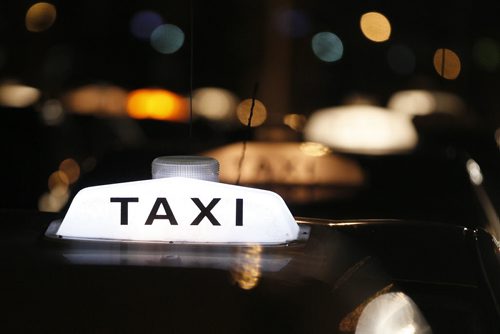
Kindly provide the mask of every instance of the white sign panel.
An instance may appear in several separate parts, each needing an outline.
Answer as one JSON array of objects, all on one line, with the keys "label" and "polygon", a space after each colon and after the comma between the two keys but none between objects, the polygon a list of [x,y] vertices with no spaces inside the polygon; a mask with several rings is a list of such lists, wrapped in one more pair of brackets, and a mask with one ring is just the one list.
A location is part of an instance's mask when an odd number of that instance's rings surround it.
[{"label": "white sign panel", "polygon": [[179,177],[167,178],[114,184],[85,188],[76,195],[56,235],[64,238],[105,239],[123,240],[204,243],[284,243],[298,238],[299,227],[282,198],[273,192],[219,183]]}]

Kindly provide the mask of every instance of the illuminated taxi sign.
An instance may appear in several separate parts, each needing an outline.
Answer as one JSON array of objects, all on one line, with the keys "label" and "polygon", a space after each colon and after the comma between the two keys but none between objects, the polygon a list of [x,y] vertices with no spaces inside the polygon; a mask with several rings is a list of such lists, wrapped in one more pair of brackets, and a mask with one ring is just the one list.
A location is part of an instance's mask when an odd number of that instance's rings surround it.
[{"label": "illuminated taxi sign", "polygon": [[132,241],[176,242],[201,243],[284,243],[298,238],[299,228],[283,200],[275,193],[262,190],[182,177],[166,178],[123,183],[92,187],[84,189],[77,194],[70,207],[56,234],[59,238],[80,239],[98,239]]}]

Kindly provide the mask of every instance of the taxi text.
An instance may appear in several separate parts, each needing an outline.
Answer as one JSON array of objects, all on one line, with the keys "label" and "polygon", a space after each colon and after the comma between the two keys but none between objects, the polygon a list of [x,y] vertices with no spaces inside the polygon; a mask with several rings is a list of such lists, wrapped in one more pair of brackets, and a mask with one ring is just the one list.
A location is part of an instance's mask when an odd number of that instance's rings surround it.
[{"label": "taxi text", "polygon": [[[155,220],[168,220],[171,225],[178,225],[178,221],[175,216],[166,198],[164,197],[157,197],[144,224],[147,225],[152,225]],[[216,218],[211,211],[222,198],[214,198],[206,205],[198,198],[191,198],[191,200],[200,212],[190,224],[191,225],[199,225],[205,217],[213,226],[221,226],[220,222]],[[128,225],[128,221],[129,203],[139,203],[139,197],[110,197],[110,203],[120,203],[120,225]],[[243,199],[237,197],[236,201],[235,218],[235,226],[243,226]],[[160,207],[164,210],[165,214],[159,214]]]}]

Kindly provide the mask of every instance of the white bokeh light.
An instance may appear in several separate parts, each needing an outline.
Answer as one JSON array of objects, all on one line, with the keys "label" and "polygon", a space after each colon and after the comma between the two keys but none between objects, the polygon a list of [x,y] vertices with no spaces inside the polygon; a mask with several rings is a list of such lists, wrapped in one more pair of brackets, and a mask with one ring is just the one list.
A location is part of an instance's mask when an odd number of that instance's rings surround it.
[{"label": "white bokeh light", "polygon": [[385,293],[377,297],[369,303],[363,310],[356,326],[355,334],[430,334],[432,331],[426,320],[416,305],[410,297],[401,292]]},{"label": "white bokeh light", "polygon": [[334,107],[320,110],[312,114],[305,128],[304,133],[307,140],[321,143],[337,150],[351,153],[372,155],[401,153],[410,151],[416,147],[418,140],[418,136],[410,116],[379,107],[366,105],[350,105],[348,106]]}]

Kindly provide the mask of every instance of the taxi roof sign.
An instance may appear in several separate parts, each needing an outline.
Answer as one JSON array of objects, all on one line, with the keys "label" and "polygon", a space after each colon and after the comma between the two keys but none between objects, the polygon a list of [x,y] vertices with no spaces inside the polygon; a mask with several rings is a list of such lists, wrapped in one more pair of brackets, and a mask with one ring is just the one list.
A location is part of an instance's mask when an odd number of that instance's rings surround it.
[{"label": "taxi roof sign", "polygon": [[296,240],[299,234],[299,227],[282,198],[273,192],[263,190],[183,177],[171,177],[149,180],[121,183],[85,188],[76,195],[64,219],[54,234],[59,238],[68,239],[82,239],[157,242],[202,243],[261,243],[278,244]]}]

